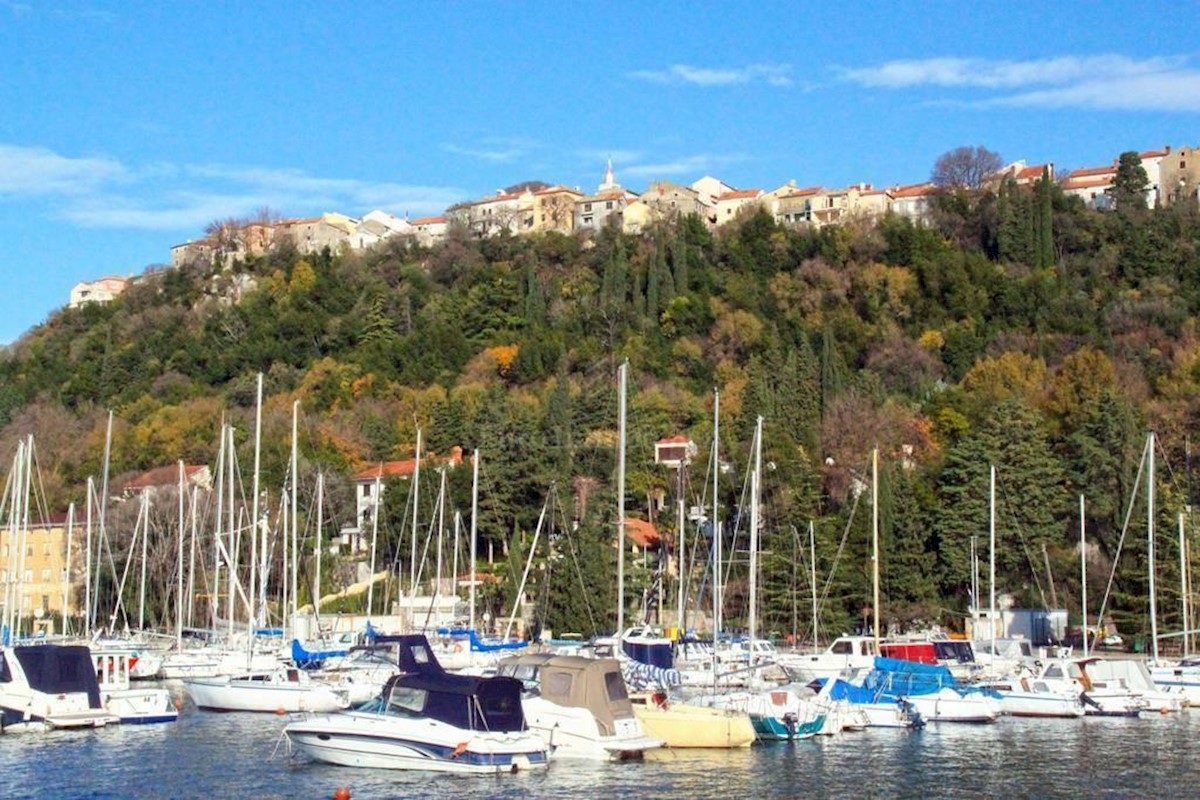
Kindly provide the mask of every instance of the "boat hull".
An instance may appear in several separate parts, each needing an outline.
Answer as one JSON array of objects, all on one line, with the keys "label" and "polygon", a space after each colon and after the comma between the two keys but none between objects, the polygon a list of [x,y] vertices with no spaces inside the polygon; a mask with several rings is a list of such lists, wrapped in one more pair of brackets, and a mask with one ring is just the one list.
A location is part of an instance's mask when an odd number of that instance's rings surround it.
[{"label": "boat hull", "polygon": [[330,712],[345,708],[348,703],[344,694],[322,685],[243,685],[236,681],[217,679],[200,679],[184,681],[184,687],[198,708],[217,711],[239,711],[268,713],[293,712]]},{"label": "boat hull", "polygon": [[756,733],[748,715],[732,711],[679,704],[673,704],[667,709],[650,706],[634,706],[634,712],[647,736],[664,741],[668,748],[733,749],[748,747],[756,740]]},{"label": "boat hull", "polygon": [[308,719],[288,725],[285,732],[291,745],[299,752],[316,761],[343,766],[469,774],[491,774],[545,770],[548,764],[547,746],[537,735],[529,732],[506,734],[481,734],[462,730],[428,719],[397,719],[366,713],[349,712]]}]

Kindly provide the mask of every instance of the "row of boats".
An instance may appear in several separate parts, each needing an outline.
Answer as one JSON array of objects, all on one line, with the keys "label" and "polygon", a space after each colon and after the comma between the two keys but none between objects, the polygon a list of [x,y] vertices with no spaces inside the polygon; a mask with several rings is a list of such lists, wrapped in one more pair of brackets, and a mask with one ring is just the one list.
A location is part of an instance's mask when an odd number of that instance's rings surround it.
[{"label": "row of boats", "polygon": [[[536,653],[523,652],[514,644],[485,644],[470,636],[373,636],[362,646],[314,651],[293,643],[286,662],[274,655],[270,667],[246,669],[257,658],[265,665],[269,653],[245,649],[237,673],[183,679],[182,687],[199,709],[291,713],[283,732],[292,751],[328,764],[468,773],[535,770],[561,759],[615,760],[637,758],[658,747],[747,747],[755,741],[794,740],[872,728],[918,728],[928,723],[993,722],[1003,715],[1066,718],[1174,713],[1193,702],[1189,663],[1151,669],[1141,660],[1004,654],[994,645],[983,664],[975,661],[969,643],[878,646],[871,637],[842,637],[822,653],[776,652],[769,642],[753,641],[722,650],[655,640],[650,631],[630,631],[621,637]],[[6,731],[174,721],[179,713],[169,688],[130,684],[136,670],[168,655],[98,644],[88,645],[22,644],[0,651],[0,726]],[[662,659],[664,642],[675,656],[668,667]],[[226,661],[209,653],[211,664]]]}]

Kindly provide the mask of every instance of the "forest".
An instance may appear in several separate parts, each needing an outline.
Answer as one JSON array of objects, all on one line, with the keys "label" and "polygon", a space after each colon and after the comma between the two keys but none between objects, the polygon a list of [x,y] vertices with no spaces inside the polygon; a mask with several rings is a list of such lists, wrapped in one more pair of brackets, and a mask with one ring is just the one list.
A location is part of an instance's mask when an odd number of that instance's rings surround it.
[{"label": "forest", "polygon": [[[149,270],[114,303],[61,310],[9,347],[0,361],[0,458],[33,434],[47,512],[84,502],[85,481],[102,472],[108,412],[114,416],[110,463],[114,486],[137,472],[172,463],[215,464],[222,420],[235,425],[239,464],[251,465],[256,377],[265,375],[262,481],[274,503],[288,468],[292,402],[300,401],[300,491],[309,497],[319,472],[326,473],[334,526],[355,517],[351,474],[382,460],[413,458],[419,428],[426,448],[442,456],[456,446],[481,452],[480,553],[495,553],[491,609],[509,609],[543,504],[554,497],[554,532],[541,538],[531,588],[539,627],[590,634],[614,625],[618,365],[630,363],[625,507],[629,516],[652,520],[672,548],[679,490],[688,507],[712,507],[714,392],[720,397],[717,487],[729,576],[725,617],[733,629],[745,624],[747,593],[746,474],[756,419],[763,417],[761,625],[772,634],[810,637],[811,573],[815,571],[823,638],[852,630],[871,610],[869,454],[877,447],[882,614],[888,628],[934,624],[960,631],[971,602],[973,550],[986,580],[990,467],[996,466],[997,589],[1021,607],[1064,607],[1078,624],[1082,520],[1092,610],[1112,575],[1111,615],[1124,635],[1148,631],[1146,492],[1133,496],[1148,431],[1157,433],[1159,628],[1178,629],[1181,623],[1180,528],[1194,541],[1189,435],[1200,411],[1200,216],[1194,202],[1147,209],[1136,175],[1121,174],[1112,210],[1092,210],[1050,181],[949,190],[939,195],[929,225],[891,216],[816,229],[783,227],[759,209],[713,231],[696,217],[666,221],[645,235],[473,237],[458,228],[431,249],[392,239],[369,251],[304,257],[285,243],[260,259]],[[381,560],[408,559],[406,486],[394,486],[380,523]],[[634,559],[627,582],[627,620],[653,604],[654,554]],[[699,451],[683,477],[654,463],[654,441],[676,434],[691,438]],[[173,570],[172,504],[164,502],[155,546],[163,586]],[[470,508],[470,468],[447,474],[452,507]],[[117,547],[130,540],[136,503],[112,508]],[[708,557],[700,546],[688,596],[708,608],[699,570]],[[435,499],[429,489],[418,514],[427,525]],[[708,529],[689,526],[688,542],[707,542]],[[662,589],[666,609],[674,610],[674,577]],[[162,590],[156,613],[165,618],[169,592]]]}]

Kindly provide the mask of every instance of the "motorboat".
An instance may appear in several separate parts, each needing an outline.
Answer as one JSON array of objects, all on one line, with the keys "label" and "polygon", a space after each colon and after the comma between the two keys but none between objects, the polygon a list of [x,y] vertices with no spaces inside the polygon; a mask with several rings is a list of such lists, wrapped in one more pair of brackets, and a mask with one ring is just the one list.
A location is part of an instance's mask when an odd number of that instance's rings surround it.
[{"label": "motorboat", "polygon": [[9,647],[0,651],[0,731],[18,731],[102,727],[118,721],[118,717],[104,707],[89,648],[82,645],[41,644]]},{"label": "motorboat", "polygon": [[881,728],[918,728],[924,726],[924,721],[909,701],[902,698],[882,696],[882,692],[852,684],[840,678],[834,678],[830,695],[832,699],[844,701],[861,714],[866,720],[866,727]]},{"label": "motorboat", "polygon": [[760,692],[736,692],[700,697],[698,702],[718,708],[730,709],[746,713],[750,719],[758,739],[765,741],[789,741],[809,738],[824,733],[841,732],[830,728],[831,723],[840,723],[843,717],[835,712],[835,702],[829,696],[830,688],[827,684],[816,696],[804,696],[794,688],[786,686]]},{"label": "motorboat", "polygon": [[177,721],[179,711],[168,689],[159,687],[131,687],[131,681],[134,662],[140,662],[140,658],[123,648],[108,650],[93,647],[90,652],[100,693],[102,706],[125,724],[147,724]]},{"label": "motorboat", "polygon": [[1051,718],[1081,718],[1086,714],[1080,688],[1052,688],[1045,680],[1031,679],[1027,676],[1010,680],[995,680],[982,682],[976,685],[993,690],[999,694],[1002,712],[1008,716]]},{"label": "motorboat", "polygon": [[498,674],[520,679],[527,688],[522,705],[527,724],[545,740],[553,758],[577,758],[606,761],[640,759],[645,751],[663,746],[663,740],[647,736],[632,707],[618,661],[614,659],[589,659],[578,656],[524,655],[503,659],[498,666]]},{"label": "motorboat", "polygon": [[707,749],[736,749],[748,747],[756,740],[755,730],[748,714],[733,709],[706,707],[693,704],[671,702],[666,692],[637,694],[631,697],[634,713],[647,735],[664,741],[668,748]]},{"label": "motorboat", "polygon": [[1148,668],[1155,686],[1162,691],[1181,697],[1187,706],[1200,706],[1200,659],[1190,657],[1173,664],[1159,664]]},{"label": "motorboat", "polygon": [[1182,692],[1169,692],[1156,685],[1151,672],[1144,661],[1137,659],[1096,658],[1088,660],[1087,669],[1088,675],[1093,684],[1107,684],[1118,683],[1127,687],[1139,695],[1146,703],[1146,711],[1164,713],[1179,712],[1186,703]]},{"label": "motorboat", "polygon": [[834,678],[848,672],[871,669],[877,653],[873,637],[865,636],[843,636],[834,640],[823,653],[805,654],[790,652],[776,652],[775,660],[792,674],[793,678],[806,683],[813,681]]},{"label": "motorboat", "polygon": [[378,698],[356,709],[331,714],[315,715],[286,725],[285,733],[291,746],[313,760],[345,766],[419,770],[471,774],[490,774],[546,769],[550,750],[542,737],[528,729],[522,709],[522,682],[512,677],[472,677],[447,673],[439,664],[424,635],[396,637],[400,673],[390,679]]},{"label": "motorboat", "polygon": [[878,701],[905,701],[927,722],[956,722],[987,723],[994,722],[1001,714],[999,695],[991,690],[960,684],[947,667],[882,657],[876,657],[873,668],[863,677],[859,685],[872,692]]},{"label": "motorboat", "polygon": [[1121,717],[1138,716],[1141,712],[1149,709],[1149,703],[1143,696],[1120,680],[1101,679],[1095,670],[1097,663],[1103,660],[1098,658],[1074,659],[1055,659],[1045,662],[1035,678],[1052,690],[1062,692],[1077,691],[1085,708],[1085,714],[1091,716],[1116,716]]},{"label": "motorboat", "polygon": [[329,712],[349,707],[348,692],[312,677],[296,667],[279,667],[270,671],[251,672],[233,676],[184,680],[183,687],[198,708],[207,710],[279,713],[294,712]]}]

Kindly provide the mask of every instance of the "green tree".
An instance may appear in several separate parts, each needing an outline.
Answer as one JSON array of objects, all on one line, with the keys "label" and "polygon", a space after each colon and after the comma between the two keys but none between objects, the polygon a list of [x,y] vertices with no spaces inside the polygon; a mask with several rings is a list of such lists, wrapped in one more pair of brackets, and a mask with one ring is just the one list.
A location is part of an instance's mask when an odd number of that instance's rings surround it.
[{"label": "green tree", "polygon": [[1117,211],[1126,214],[1143,211],[1147,208],[1146,195],[1150,185],[1147,174],[1136,151],[1127,151],[1120,154],[1113,183],[1108,192]]}]

